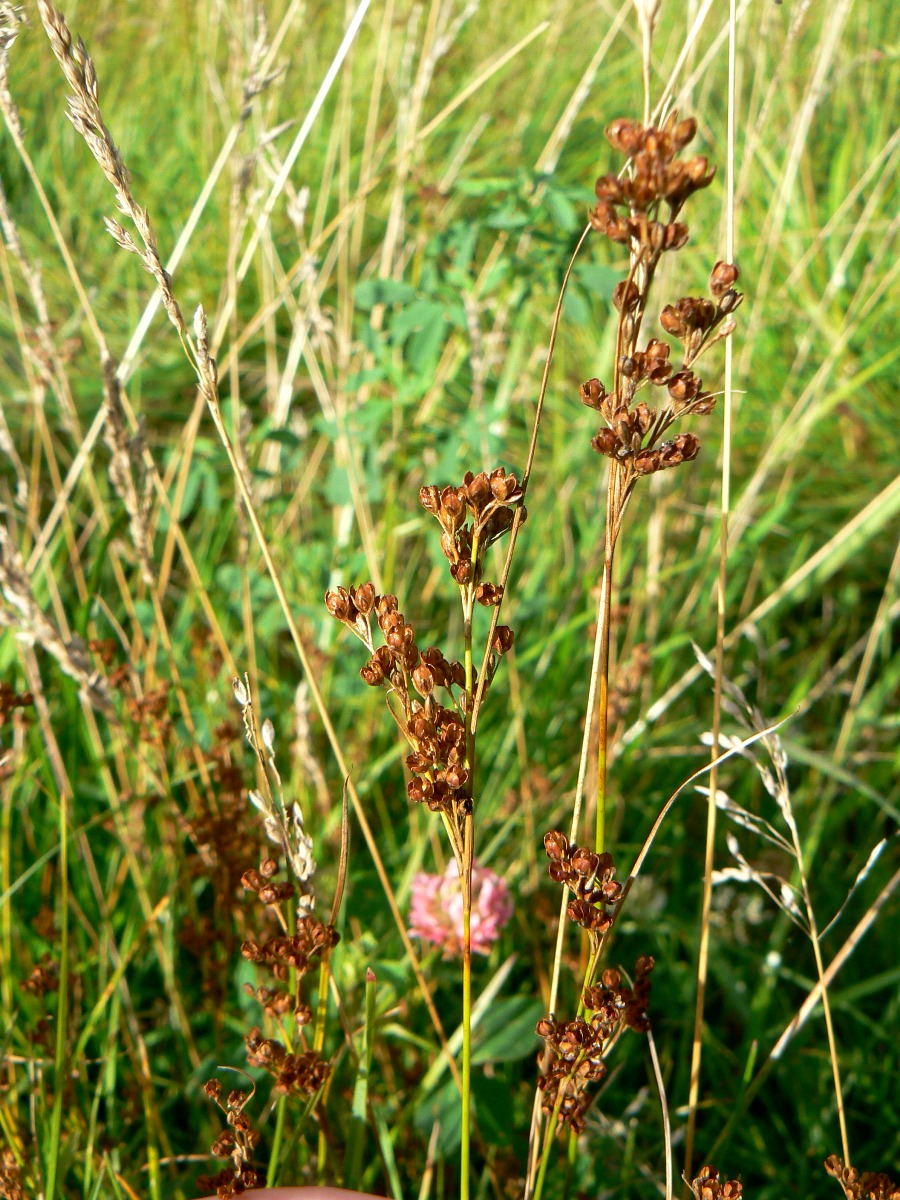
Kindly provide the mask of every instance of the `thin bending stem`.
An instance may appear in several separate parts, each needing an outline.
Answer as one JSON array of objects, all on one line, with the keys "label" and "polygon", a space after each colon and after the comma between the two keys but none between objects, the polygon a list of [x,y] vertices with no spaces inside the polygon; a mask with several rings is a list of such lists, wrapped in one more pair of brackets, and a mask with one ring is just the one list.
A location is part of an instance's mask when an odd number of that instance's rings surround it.
[{"label": "thin bending stem", "polygon": [[[707,810],[703,888],[697,968],[697,985],[692,1046],[685,1153],[684,1176],[688,1182],[691,1178],[699,1096],[704,1008],[708,975],[712,887],[717,817],[717,769],[715,764],[710,773]],[[716,644],[715,648],[711,759],[715,762],[719,755],[724,665],[726,600],[730,499],[730,463],[732,428],[732,341],[728,337],[725,348],[724,408],[719,555],[716,597]],[[726,226],[725,261],[734,262],[735,43],[736,23],[735,0],[730,1],[728,79],[728,95],[725,222]]]},{"label": "thin bending stem", "polygon": [[[608,748],[608,707],[612,577],[616,542],[615,523],[615,506],[619,466],[611,460],[608,480],[603,573],[601,587],[600,618],[600,645],[598,691],[599,722],[597,764],[598,768],[595,845],[596,853],[603,853],[606,845],[605,819],[606,815],[606,791]],[[587,722],[590,726],[590,713]]]},{"label": "thin bending stem", "polygon": [[528,453],[522,479],[523,500],[516,509],[510,533],[506,557],[499,583],[501,594],[501,602],[493,607],[491,624],[483,658],[473,705],[471,722],[473,733],[477,726],[478,717],[483,700],[493,639],[499,621],[502,599],[507,584],[519,529],[521,525],[524,502],[536,453],[539,430],[565,294],[574,265],[591,229],[590,223],[583,229],[567,266],[558,295],[534,417]]}]

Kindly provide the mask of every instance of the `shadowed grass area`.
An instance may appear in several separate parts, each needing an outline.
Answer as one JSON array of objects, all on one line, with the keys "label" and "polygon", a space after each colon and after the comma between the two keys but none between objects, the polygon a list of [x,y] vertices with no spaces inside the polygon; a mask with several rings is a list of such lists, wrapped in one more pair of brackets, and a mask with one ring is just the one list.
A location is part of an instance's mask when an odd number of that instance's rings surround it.
[{"label": "shadowed grass area", "polygon": [[[3,1166],[31,1195],[193,1197],[223,1123],[202,1090],[219,1066],[248,1069],[244,1039],[254,1025],[276,1036],[255,989],[272,982],[240,953],[242,943],[277,931],[240,879],[271,847],[247,789],[264,789],[264,763],[248,748],[230,680],[248,671],[256,720],[271,718],[285,797],[299,803],[315,851],[319,918],[327,920],[340,860],[342,777],[196,378],[163,311],[128,350],[155,282],[103,229],[115,196],[64,113],[66,86],[33,6],[9,53],[0,171],[3,193],[0,474],[3,519],[0,675],[25,708],[0,693],[0,969]],[[353,13],[327,3],[241,3],[77,4],[65,14],[95,61],[102,111],[167,261],[212,171],[215,182],[172,280],[183,314],[205,307],[224,419],[404,924],[415,872],[443,870],[450,856],[430,813],[406,800],[402,747],[378,697],[359,680],[360,650],[324,611],[325,589],[372,579],[415,624],[419,642],[461,657],[463,624],[419,488],[499,466],[522,474],[557,293],[601,174],[618,166],[602,132],[613,118],[642,112],[640,40],[631,4],[372,3],[283,187],[274,186]],[[860,939],[829,987],[854,1165],[887,1171],[898,1158],[897,776],[898,444],[896,424],[898,20],[890,5],[777,6],[760,0],[737,7],[736,253],[745,298],[736,339],[725,672],[780,731],[813,908],[822,931],[882,837],[891,839],[821,944],[825,964]],[[590,448],[598,417],[578,403],[581,381],[611,378],[617,315],[610,302],[628,255],[592,233],[568,288],[527,504],[502,613],[517,633],[480,717],[476,857],[507,880],[515,913],[488,957],[474,961],[474,1195],[520,1194],[540,1043],[532,1032],[548,1001],[559,894],[546,875],[543,833],[570,824],[604,552],[605,461]],[[345,1182],[345,1140],[366,1130],[358,1184],[400,1198],[458,1190],[459,1094],[356,814],[323,1047],[335,1070],[317,1117],[303,1096],[278,1101],[263,1069],[245,1111],[262,1137],[253,1154],[270,1182]],[[703,420],[699,461],[651,478],[631,503],[617,552],[612,682],[621,699],[613,724],[608,835],[623,879],[667,796],[708,760],[714,691],[691,646],[715,647],[722,432],[718,411]],[[769,1054],[817,982],[810,940],[753,884],[729,879],[714,887],[697,1150],[756,1197],[838,1195],[821,1162],[841,1145],[821,1006],[773,1062]],[[619,922],[608,959],[630,969],[639,953],[656,958],[650,1009],[679,1163],[683,1161],[707,799],[691,787],[674,804]],[[612,1062],[568,1178],[564,1142],[544,1195],[658,1195],[663,1181],[663,1131],[647,1048],[629,1033]],[[699,121],[698,152],[726,161],[727,17],[715,4],[673,78],[672,103]],[[691,244],[660,269],[660,296],[697,293],[723,249],[723,172],[690,212]],[[651,100],[661,98],[691,30],[683,5],[663,4],[653,40]],[[459,965],[415,942],[450,1045],[460,1020]],[[751,764],[738,757],[719,769],[718,788],[783,831],[780,812]],[[753,867],[798,880],[788,855],[721,816],[716,866],[734,866],[725,835],[734,832]],[[560,1007],[574,1013],[585,957],[574,934],[566,938]],[[121,369],[121,407],[104,390],[100,341]],[[82,292],[66,266],[25,158],[43,187]],[[99,431],[103,403],[120,413],[120,434]],[[720,388],[720,347],[700,372]],[[375,970],[374,1016],[366,1010],[366,967]],[[318,967],[307,978],[306,1001],[316,1010]],[[247,1078],[222,1072],[223,1097]],[[364,1090],[358,1064],[375,1044]]]}]

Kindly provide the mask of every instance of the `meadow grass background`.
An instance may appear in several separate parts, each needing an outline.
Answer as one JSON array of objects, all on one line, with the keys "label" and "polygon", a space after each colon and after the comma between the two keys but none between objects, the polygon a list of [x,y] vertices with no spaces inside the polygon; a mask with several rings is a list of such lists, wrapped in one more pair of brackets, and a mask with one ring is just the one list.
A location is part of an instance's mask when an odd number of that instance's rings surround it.
[{"label": "meadow grass background", "polygon": [[[400,748],[380,699],[358,680],[361,655],[323,610],[325,588],[369,579],[397,595],[422,644],[460,645],[460,618],[418,488],[498,465],[521,471],[555,298],[600,172],[614,168],[604,125],[641,110],[640,52],[632,9],[609,3],[374,2],[238,286],[234,269],[346,25],[343,4],[292,4],[273,79],[254,101],[174,280],[183,311],[203,302],[211,320],[236,296],[217,357],[227,422],[238,432],[259,512],[403,912],[414,870],[442,868],[445,852],[429,813],[409,810]],[[139,696],[169,682],[165,723],[116,703],[124,728],[92,715],[51,656],[3,633],[1,678],[38,693],[39,707],[5,725],[0,835],[3,1052],[0,1129],[38,1194],[51,1175],[56,1195],[190,1197],[220,1122],[200,1089],[219,1064],[244,1066],[243,1035],[263,1014],[240,986],[254,977],[238,950],[258,920],[235,882],[259,856],[262,835],[244,790],[255,782],[222,646],[258,686],[260,713],[275,722],[279,767],[314,836],[326,912],[339,856],[341,782],[315,711],[297,690],[302,674],[207,412],[192,425],[196,386],[173,329],[157,314],[125,389],[178,514],[214,623],[158,504],[151,499],[157,584],[143,582],[101,438],[30,578],[34,599],[65,637],[111,638]],[[898,652],[897,227],[898,18],[892,4],[738,4],[737,253],[746,297],[735,338],[736,389],[726,669],[771,720],[794,714],[782,732],[820,927],[832,918],[875,843],[896,830]],[[488,960],[476,963],[475,991],[501,985],[476,1036],[480,1195],[516,1194],[535,1079],[533,1026],[545,1003],[558,897],[543,868],[542,833],[568,823],[584,715],[602,547],[604,463],[589,447],[594,418],[577,400],[581,379],[611,376],[612,292],[624,259],[593,235],[569,287],[528,506],[504,612],[518,639],[484,709],[477,811],[477,857],[510,881],[516,913]],[[716,888],[698,1147],[756,1197],[837,1195],[820,1163],[840,1146],[821,1008],[751,1095],[746,1088],[816,981],[810,943],[750,884]],[[613,844],[623,874],[667,795],[706,758],[712,694],[690,647],[714,645],[721,413],[703,421],[699,461],[640,490],[620,542],[616,661],[646,641],[651,664],[620,723],[611,778]],[[104,112],[167,257],[235,120],[264,11],[271,40],[286,3],[73,3],[66,15],[95,58]],[[26,258],[41,268],[56,352],[43,379],[34,372],[35,310],[15,255],[2,248],[0,397],[18,462],[0,456],[3,519],[26,560],[102,399],[97,347],[19,154],[3,130],[0,175]],[[364,1182],[374,1191],[417,1196],[432,1135],[435,1196],[456,1188],[454,1093],[425,1010],[369,855],[355,827],[334,973],[351,1030],[359,1031],[365,967],[378,973],[379,1029]],[[32,5],[12,50],[9,83],[33,161],[113,356],[121,356],[152,292],[152,280],[103,231],[112,192],[64,116],[65,87]],[[651,1012],[678,1139],[685,1124],[706,798],[690,791],[665,825],[611,952],[626,965],[645,952],[657,959]],[[873,1171],[897,1167],[898,903],[894,893],[831,987],[854,1162]],[[626,1038],[580,1146],[573,1187],[589,1195],[658,1195],[663,1137],[645,1046]],[[658,304],[701,288],[722,247],[726,106],[725,12],[714,4],[675,84],[678,108],[699,118],[701,143],[721,174],[688,208],[691,244],[663,273]],[[653,99],[665,86],[698,5],[663,0],[654,45]],[[823,946],[828,963],[898,869],[892,840]],[[339,1181],[354,1072],[344,1053],[328,1101],[326,1179]],[[64,1037],[57,1039],[57,996],[33,997],[21,985],[43,957],[66,962]],[[316,1129],[309,1122],[282,1151],[278,1182],[315,1178]],[[459,1022],[457,967],[422,953],[448,1034]],[[746,807],[778,819],[751,766],[724,767],[719,784]],[[761,869],[790,870],[784,858],[742,833],[743,849]],[[240,775],[204,784],[197,765],[215,755]],[[60,872],[61,828],[68,834],[67,898]],[[563,1005],[575,1007],[575,970],[566,970]],[[286,1131],[300,1127],[301,1106],[287,1106]],[[263,1077],[251,1115],[268,1113]],[[703,378],[720,387],[721,351]],[[262,1123],[264,1163],[276,1116]],[[498,58],[534,35],[493,74]]]}]

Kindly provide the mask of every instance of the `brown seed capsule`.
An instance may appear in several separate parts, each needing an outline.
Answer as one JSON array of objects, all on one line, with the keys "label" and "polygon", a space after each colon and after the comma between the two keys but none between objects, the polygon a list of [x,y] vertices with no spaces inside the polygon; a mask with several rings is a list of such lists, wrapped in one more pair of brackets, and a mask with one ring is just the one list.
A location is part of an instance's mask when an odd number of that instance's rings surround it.
[{"label": "brown seed capsule", "polygon": [[702,382],[691,370],[682,370],[671,376],[667,384],[668,391],[673,400],[682,403],[692,400],[698,396],[702,388]]},{"label": "brown seed capsule", "polygon": [[477,475],[467,472],[465,476],[462,490],[465,495],[471,510],[477,515],[491,499],[491,490],[488,475],[482,470]]},{"label": "brown seed capsule", "polygon": [[443,777],[448,786],[454,790],[458,790],[463,787],[467,783],[469,776],[469,771],[465,768],[461,766],[457,766],[448,768]]},{"label": "brown seed capsule", "polygon": [[419,495],[420,502],[427,511],[436,515],[440,507],[440,489],[432,484],[421,488]]},{"label": "brown seed capsule", "polygon": [[493,651],[499,655],[507,654],[512,648],[514,641],[514,634],[511,628],[497,625],[491,646]]},{"label": "brown seed capsule", "polygon": [[544,849],[550,859],[559,863],[567,857],[569,844],[568,839],[561,831],[549,831],[544,838]]},{"label": "brown seed capsule", "polygon": [[453,577],[460,586],[464,586],[471,581],[473,574],[473,564],[470,558],[462,558],[456,563],[451,564],[450,568],[450,572]]},{"label": "brown seed capsule", "polygon": [[491,492],[495,500],[506,502],[516,499],[521,493],[516,475],[512,473],[506,474],[502,467],[491,472],[490,479]]},{"label": "brown seed capsule", "polygon": [[416,689],[423,697],[427,696],[433,691],[434,685],[434,679],[431,671],[427,665],[421,665],[412,671],[412,677],[413,683]]},{"label": "brown seed capsule", "polygon": [[440,517],[443,523],[451,532],[455,532],[464,523],[466,515],[466,509],[463,497],[461,497],[457,489],[449,487],[444,489],[441,495]]},{"label": "brown seed capsule", "polygon": [[359,612],[365,616],[372,611],[375,603],[375,591],[374,586],[370,581],[355,589],[351,589],[351,598]]},{"label": "brown seed capsule", "polygon": [[711,295],[719,300],[726,292],[732,288],[739,276],[739,270],[735,264],[722,261],[718,261],[712,270],[709,283]]},{"label": "brown seed capsule", "polygon": [[591,444],[596,451],[611,458],[615,458],[623,448],[622,443],[611,429],[606,428],[599,431],[593,438]]},{"label": "brown seed capsule", "polygon": [[613,305],[619,311],[630,311],[636,308],[640,300],[640,290],[634,282],[629,280],[624,280],[617,284],[613,294]]},{"label": "brown seed capsule", "polygon": [[671,134],[674,147],[677,152],[681,150],[692,141],[696,134],[697,128],[697,124],[694,118],[688,117],[677,124]]},{"label": "brown seed capsule", "polygon": [[683,337],[686,330],[685,324],[681,316],[671,304],[665,306],[660,315],[660,323],[665,330],[671,335],[679,338]]},{"label": "brown seed capsule", "polygon": [[597,179],[595,186],[595,193],[599,201],[620,204],[624,202],[623,188],[622,183],[615,175],[609,174]]},{"label": "brown seed capsule", "polygon": [[635,473],[640,476],[648,475],[661,469],[661,457],[658,449],[648,449],[637,453],[632,461]]},{"label": "brown seed capsule", "polygon": [[613,148],[630,157],[638,147],[644,131],[640,123],[624,118],[618,118],[609,124],[605,131],[605,135]]},{"label": "brown seed capsule", "polygon": [[349,594],[345,588],[339,586],[337,589],[326,592],[325,603],[327,610],[335,619],[342,621],[352,621],[356,614]]},{"label": "brown seed capsule", "polygon": [[595,410],[599,411],[606,396],[606,390],[600,380],[593,378],[581,384],[580,389],[580,397],[583,404]]},{"label": "brown seed capsule", "polygon": [[500,604],[503,596],[503,587],[490,583],[483,583],[478,586],[475,593],[475,598],[478,603],[486,607],[496,606]]},{"label": "brown seed capsule", "polygon": [[376,597],[376,610],[380,623],[390,612],[396,612],[398,608],[397,596],[387,594]]},{"label": "brown seed capsule", "polygon": [[686,245],[689,235],[689,231],[687,225],[681,222],[673,222],[666,225],[665,229],[663,247],[666,251],[677,251],[681,249]]},{"label": "brown seed capsule", "polygon": [[632,231],[631,222],[625,218],[621,217],[611,217],[607,221],[603,231],[610,240],[617,244],[627,245],[631,241]]},{"label": "brown seed capsule", "polygon": [[596,873],[599,863],[599,856],[595,853],[583,847],[577,847],[574,852],[571,859],[571,864],[574,871],[578,874],[585,878],[589,878]]}]

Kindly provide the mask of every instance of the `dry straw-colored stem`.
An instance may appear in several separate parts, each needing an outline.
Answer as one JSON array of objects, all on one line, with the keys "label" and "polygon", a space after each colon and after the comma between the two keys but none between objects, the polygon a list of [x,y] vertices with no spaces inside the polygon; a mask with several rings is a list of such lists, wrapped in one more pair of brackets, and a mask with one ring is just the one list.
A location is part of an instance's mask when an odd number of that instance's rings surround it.
[{"label": "dry straw-colored stem", "polygon": [[[699,1101],[703,1022],[709,959],[710,925],[717,816],[717,768],[715,764],[711,770],[708,796],[696,993],[689,1085],[688,1116],[685,1142],[684,1179],[692,1179],[694,1145]],[[733,396],[732,383],[733,339],[727,338],[725,351],[724,413],[721,470],[720,536],[716,594],[716,629],[711,758],[714,765],[719,754],[720,742],[725,645],[726,601],[729,528]],[[729,13],[727,137],[726,143],[725,261],[735,262],[734,223],[736,81],[735,77],[736,2],[730,0]]]},{"label": "dry straw-colored stem", "polygon": [[[292,614],[288,599],[254,508],[253,501],[219,409],[216,364],[208,349],[205,317],[201,313],[195,325],[196,343],[186,326],[171,287],[171,281],[161,264],[149,215],[133,198],[128,173],[103,119],[98,100],[99,89],[93,65],[81,40],[74,42],[61,12],[48,0],[39,0],[41,17],[54,52],[73,91],[72,120],[113,185],[121,208],[133,220],[143,243],[142,251],[118,225],[110,230],[123,248],[139,255],[154,278],[168,314],[197,373],[201,391],[226,450],[258,545],[268,570],[305,675],[343,777],[351,776],[336,732],[328,714],[304,642]],[[458,1072],[447,1047],[446,1037],[379,852],[355,786],[351,782],[348,788],[355,815],[359,822],[427,1008],[455,1079],[459,1080]],[[336,66],[328,75],[329,83],[336,73]],[[350,45],[345,38],[344,54]]]}]

